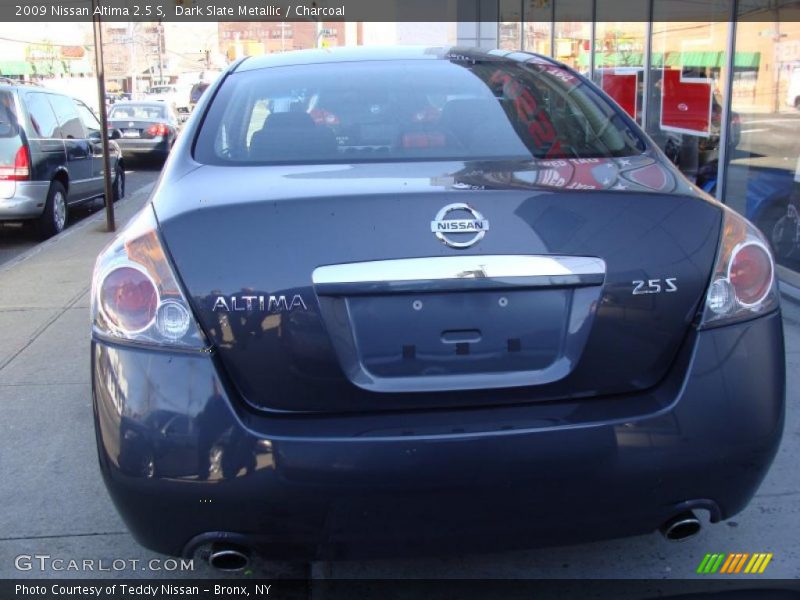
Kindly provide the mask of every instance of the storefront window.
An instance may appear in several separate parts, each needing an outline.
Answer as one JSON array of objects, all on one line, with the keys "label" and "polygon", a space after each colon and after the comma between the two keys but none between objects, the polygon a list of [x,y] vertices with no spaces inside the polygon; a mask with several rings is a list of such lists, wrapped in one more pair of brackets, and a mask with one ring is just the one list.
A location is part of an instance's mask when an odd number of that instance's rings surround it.
[{"label": "storefront window", "polygon": [[718,0],[696,0],[703,12],[714,20],[707,22],[660,22],[656,19],[669,17],[669,0],[655,0],[653,7],[652,46],[646,129],[656,142],[689,179],[711,194],[716,194],[720,148],[720,137],[723,120],[723,95],[728,75],[726,63],[730,13],[730,2]]},{"label": "storefront window", "polygon": [[551,43],[553,12],[552,0],[523,0],[524,12],[524,22],[523,26],[524,50],[547,56],[551,56]]},{"label": "storefront window", "polygon": [[640,124],[644,97],[644,63],[646,43],[646,24],[648,8],[645,2],[630,7],[637,12],[630,15],[629,22],[604,21],[605,15],[619,10],[613,0],[597,0],[596,9],[595,44],[594,81],[631,116]]},{"label": "storefront window", "polygon": [[771,244],[777,263],[795,271],[800,270],[800,111],[800,14],[796,10],[764,11],[773,17],[739,21],[736,36],[732,90],[732,114],[730,134],[734,147],[729,156],[725,192],[725,202],[760,227]]},{"label": "storefront window", "polygon": [[505,50],[520,50],[522,46],[521,32],[522,28],[522,0],[500,0],[499,4],[500,18],[498,33],[498,48]]},{"label": "storefront window", "polygon": [[[640,124],[689,179],[754,222],[768,238],[781,269],[780,277],[800,286],[800,7],[798,2],[751,0],[736,3],[738,13],[732,23],[734,0],[695,0],[682,4],[678,15],[674,0],[655,0],[626,5],[624,15],[617,0],[500,0],[499,45],[505,49],[523,49],[553,57],[592,77],[597,84]],[[722,137],[728,146],[722,153]]]},{"label": "storefront window", "polygon": [[568,65],[585,75],[589,75],[590,67],[588,58],[591,50],[591,39],[593,8],[592,0],[556,0],[555,9],[555,24],[553,56]]}]

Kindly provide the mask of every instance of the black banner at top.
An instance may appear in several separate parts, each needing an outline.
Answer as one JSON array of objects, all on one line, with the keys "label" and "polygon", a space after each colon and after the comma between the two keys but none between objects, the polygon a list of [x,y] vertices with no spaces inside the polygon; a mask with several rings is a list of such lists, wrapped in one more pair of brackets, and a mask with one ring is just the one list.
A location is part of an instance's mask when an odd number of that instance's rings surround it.
[{"label": "black banner at top", "polygon": [[654,21],[717,22],[735,20],[774,22],[800,21],[800,0],[745,0],[734,4],[734,0],[652,0],[652,4],[647,0],[40,0],[0,0],[0,22],[62,21],[67,22],[89,21],[96,18],[106,21],[168,21],[173,22],[268,21],[433,22],[474,22],[555,21],[559,22]]}]

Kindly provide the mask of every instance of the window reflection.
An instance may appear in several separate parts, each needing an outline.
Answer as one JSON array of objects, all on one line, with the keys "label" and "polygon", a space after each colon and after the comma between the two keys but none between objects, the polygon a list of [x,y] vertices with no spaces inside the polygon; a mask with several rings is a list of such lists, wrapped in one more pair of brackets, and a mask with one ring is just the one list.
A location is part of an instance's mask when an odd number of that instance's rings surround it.
[{"label": "window reflection", "polygon": [[[689,179],[757,224],[770,241],[778,263],[795,271],[800,270],[800,9],[797,2],[754,0],[737,3],[736,24],[730,24],[734,0],[693,0],[676,6],[674,0],[655,0],[625,7],[639,14],[620,13],[620,4],[614,0],[500,0],[501,21],[498,41],[504,49],[521,49],[552,56],[587,75],[591,70],[594,81],[642,126]],[[730,69],[729,47],[731,31],[735,28],[735,51]],[[722,137],[727,140],[725,169],[720,169]],[[785,277],[800,286],[800,274],[789,272]],[[730,114],[726,116],[724,95],[730,90]],[[644,61],[650,44],[650,65]],[[723,172],[726,186],[718,184]]]},{"label": "window reflection", "polygon": [[585,75],[589,75],[590,67],[589,62],[591,34],[591,23],[583,22],[557,22],[555,26],[554,57]]},{"label": "window reflection", "polygon": [[553,11],[552,0],[523,0],[524,17],[525,21],[523,25],[524,49],[527,51],[550,56],[552,51],[551,44]]},{"label": "window reflection", "polygon": [[643,102],[645,39],[645,22],[598,22],[595,31],[595,62],[594,81],[632,117],[640,124]]},{"label": "window reflection", "polygon": [[498,30],[498,45],[499,49],[514,51],[522,48],[521,32],[522,20],[522,2],[519,0],[500,0],[499,4],[500,20]]},{"label": "window reflection", "polygon": [[[707,11],[720,20],[715,22],[653,22],[647,130],[656,142],[687,177],[711,194],[716,193],[723,102],[722,97],[728,75],[726,61],[729,9],[726,2],[716,2]],[[653,9],[660,7],[662,14],[666,7],[665,0],[657,0]]]}]

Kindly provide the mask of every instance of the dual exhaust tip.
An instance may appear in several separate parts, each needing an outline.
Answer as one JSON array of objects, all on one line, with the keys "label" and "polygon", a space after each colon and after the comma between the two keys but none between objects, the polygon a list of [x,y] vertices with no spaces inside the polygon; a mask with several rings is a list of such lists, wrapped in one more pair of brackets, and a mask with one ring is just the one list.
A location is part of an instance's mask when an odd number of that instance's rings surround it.
[{"label": "dual exhaust tip", "polygon": [[[223,572],[239,572],[250,566],[251,558],[249,550],[233,544],[215,543],[211,548],[207,559],[210,566]],[[694,536],[701,530],[701,523],[692,511],[685,511],[674,516],[664,523],[659,529],[660,533],[668,540],[675,541],[681,541]]]},{"label": "dual exhaust tip", "polygon": [[210,566],[218,570],[226,572],[238,572],[243,570],[249,566],[250,562],[250,553],[248,550],[236,545],[219,543],[212,545],[210,552],[207,559]]},{"label": "dual exhaust tip", "polygon": [[660,533],[668,540],[673,541],[681,541],[694,536],[701,530],[701,524],[699,520],[692,511],[685,511],[674,516],[665,522],[659,529]]}]

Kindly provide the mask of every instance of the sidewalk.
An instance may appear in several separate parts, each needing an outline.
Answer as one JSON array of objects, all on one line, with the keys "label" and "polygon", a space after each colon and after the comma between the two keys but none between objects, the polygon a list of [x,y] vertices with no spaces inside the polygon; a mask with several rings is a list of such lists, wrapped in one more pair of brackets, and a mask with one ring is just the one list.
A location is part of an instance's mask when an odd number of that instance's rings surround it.
[{"label": "sidewalk", "polygon": [[[16,571],[13,558],[21,554],[43,554],[68,560],[101,559],[108,565],[115,559],[147,561],[156,556],[134,542],[116,512],[101,481],[97,460],[92,414],[89,355],[89,287],[95,256],[114,236],[106,231],[102,211],[0,268],[0,401],[2,405],[0,467],[0,577],[221,577],[200,563],[193,572],[142,571],[129,569],[109,573]],[[800,304],[784,299],[784,315],[787,349],[787,419],[783,443],[773,468],[749,508],[727,523],[705,528],[700,535],[682,544],[669,544],[656,535],[577,546],[491,555],[403,561],[361,561],[314,565],[315,577],[410,577],[603,578],[617,576],[644,578],[690,577],[705,552],[774,552],[769,577],[800,577],[800,539],[800,486],[796,466],[800,458]],[[152,185],[147,185],[116,205],[119,228],[145,203]],[[264,576],[305,576],[305,572],[282,565],[258,562],[253,568],[254,574]]]},{"label": "sidewalk", "polygon": [[[4,332],[0,352],[0,393],[4,415],[0,425],[4,451],[0,455],[0,470],[3,474],[0,503],[0,577],[41,577],[43,573],[15,571],[13,558],[20,554],[41,554],[78,559],[149,558],[149,554],[134,543],[112,505],[101,480],[97,462],[92,415],[89,357],[89,286],[96,255],[115,235],[105,231],[104,213],[99,213],[0,267],[0,331]],[[148,185],[115,205],[119,228],[144,204],[153,185]],[[93,576],[88,574],[61,572],[49,576]]]},{"label": "sidewalk", "polygon": [[[221,577],[225,576],[198,562],[194,571],[178,572],[142,570],[149,560],[166,558],[141,548],[131,537],[112,504],[100,477],[93,424],[89,352],[90,332],[89,311],[90,280],[96,256],[116,235],[106,231],[104,212],[99,212],[0,267],[0,401],[3,411],[0,428],[3,445],[0,454],[0,578],[37,577]],[[103,572],[15,570],[14,560],[19,554],[32,555],[41,554],[68,560],[102,560],[106,567],[116,560],[140,560],[136,568]],[[148,184],[115,205],[118,231],[145,204],[154,184]],[[257,563],[254,568],[269,574],[288,576],[283,565]]]}]

